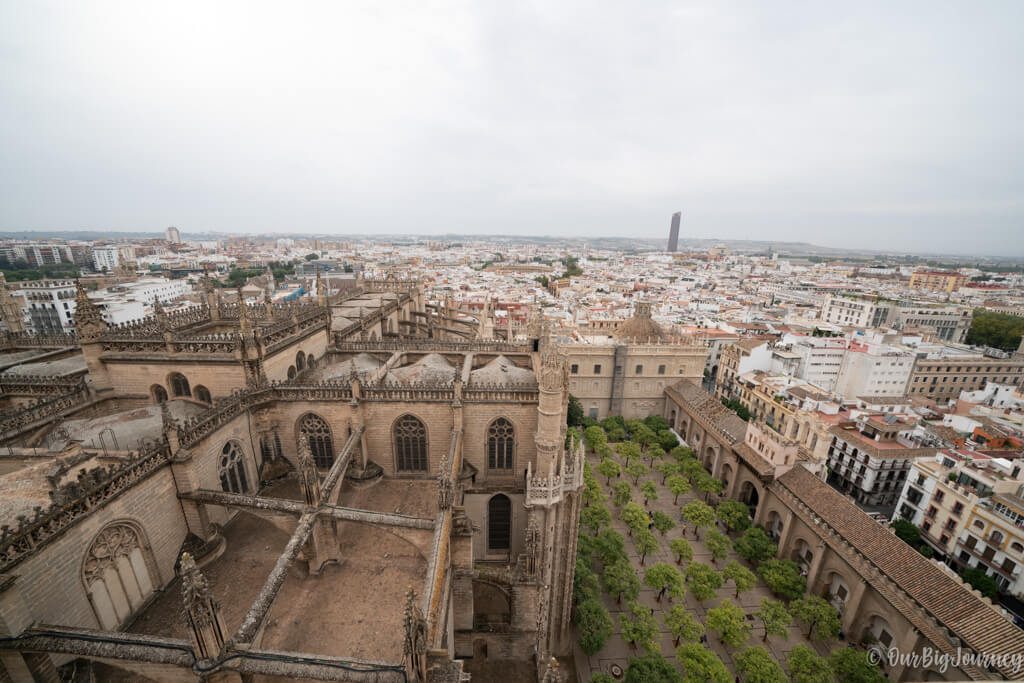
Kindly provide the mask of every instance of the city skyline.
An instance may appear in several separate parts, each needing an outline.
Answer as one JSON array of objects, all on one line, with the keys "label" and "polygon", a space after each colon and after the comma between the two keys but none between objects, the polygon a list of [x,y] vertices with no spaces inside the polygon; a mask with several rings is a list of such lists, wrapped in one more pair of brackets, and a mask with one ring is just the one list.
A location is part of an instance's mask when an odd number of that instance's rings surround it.
[{"label": "city skyline", "polygon": [[961,11],[954,5],[915,4],[900,6],[725,8],[713,3],[593,8],[411,7],[390,14],[365,6],[310,6],[307,12],[282,14],[265,5],[222,6],[197,23],[198,6],[8,5],[1,9],[0,136],[8,163],[0,176],[0,230],[160,230],[173,223],[188,232],[500,233],[664,238],[664,215],[686,205],[685,238],[802,241],[840,248],[1022,255],[1021,93],[1011,85],[1023,50],[1015,34],[1024,10],[1005,1]]}]

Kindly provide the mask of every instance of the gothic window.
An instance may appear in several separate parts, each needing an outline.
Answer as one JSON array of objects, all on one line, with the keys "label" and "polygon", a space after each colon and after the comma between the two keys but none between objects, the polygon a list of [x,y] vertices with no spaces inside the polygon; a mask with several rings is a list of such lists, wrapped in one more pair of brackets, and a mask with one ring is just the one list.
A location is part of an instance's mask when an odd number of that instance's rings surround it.
[{"label": "gothic window", "polygon": [[321,469],[328,469],[334,462],[333,442],[330,428],[322,418],[310,413],[303,418],[300,428],[301,439],[306,437],[310,452],[317,467]]},{"label": "gothic window", "polygon": [[229,441],[224,446],[221,454],[219,467],[221,486],[224,492],[240,494],[248,493],[248,487],[242,451],[241,447],[235,441]]},{"label": "gothic window", "polygon": [[301,372],[305,366],[305,355],[303,351],[299,351],[296,356],[295,365],[297,372]]},{"label": "gothic window", "polygon": [[396,458],[396,467],[398,471],[427,471],[427,440],[425,426],[419,419],[411,415],[404,415],[396,422],[394,428],[394,446]]},{"label": "gothic window", "polygon": [[191,396],[191,392],[188,380],[185,376],[180,373],[172,373],[169,378],[169,382],[174,396]]},{"label": "gothic window", "polygon": [[159,385],[153,385],[151,388],[151,392],[153,397],[156,404],[160,404],[165,403],[168,399],[168,395],[166,391],[163,386]]},{"label": "gothic window", "polygon": [[260,450],[261,466],[269,461],[275,460],[282,457],[282,449],[278,432],[274,431],[265,433],[260,439]]},{"label": "gothic window", "polygon": [[296,370],[295,366],[290,366],[287,372],[287,376],[289,380],[294,378],[296,374]]},{"label": "gothic window", "polygon": [[488,550],[500,551],[510,549],[511,515],[511,500],[501,493],[491,498],[488,503]]},{"label": "gothic window", "polygon": [[117,523],[107,527],[98,534],[87,551],[83,567],[84,582],[101,629],[106,630],[116,630],[134,613],[141,608],[145,601],[155,590],[146,555],[138,531],[129,523]]},{"label": "gothic window", "polygon": [[504,470],[511,471],[513,467],[513,460],[515,449],[515,438],[513,425],[506,418],[498,418],[491,423],[488,429],[487,443],[488,451],[488,469],[493,470]]},{"label": "gothic window", "polygon": [[197,385],[195,389],[195,396],[198,400],[208,404],[212,403],[212,398],[209,391],[206,387],[201,385]]}]

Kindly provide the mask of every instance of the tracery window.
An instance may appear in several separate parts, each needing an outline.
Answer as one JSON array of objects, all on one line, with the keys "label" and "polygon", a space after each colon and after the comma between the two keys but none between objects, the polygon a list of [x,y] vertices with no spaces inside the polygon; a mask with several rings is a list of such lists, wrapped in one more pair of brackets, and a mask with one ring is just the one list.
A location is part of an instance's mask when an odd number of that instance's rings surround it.
[{"label": "tracery window", "polygon": [[208,404],[212,403],[212,398],[210,392],[205,386],[199,385],[195,389],[195,396],[198,400]]},{"label": "tracery window", "polygon": [[223,491],[230,493],[243,494],[248,492],[248,487],[242,451],[241,447],[234,441],[228,441],[224,446],[221,454],[219,467],[221,486]]},{"label": "tracery window", "polygon": [[330,428],[324,419],[314,414],[309,414],[304,417],[300,426],[300,438],[306,438],[314,462],[319,469],[329,469],[334,461],[333,442]]},{"label": "tracery window", "polygon": [[396,458],[396,468],[400,471],[427,471],[427,438],[424,424],[417,417],[410,415],[405,415],[396,422],[394,428],[394,446]]},{"label": "tracery window", "polygon": [[172,392],[175,396],[191,396],[191,392],[188,380],[185,376],[180,373],[172,373],[169,378]]},{"label": "tracery window", "polygon": [[131,524],[119,523],[107,527],[99,533],[87,551],[83,567],[83,578],[100,626],[103,630],[116,630],[135,612],[142,607],[145,601],[154,591],[154,586],[138,532]]},{"label": "tracery window", "polygon": [[488,550],[508,550],[510,546],[511,518],[511,502],[509,498],[501,493],[491,498],[488,503]]},{"label": "tracery window", "polygon": [[488,451],[488,468],[492,470],[512,470],[515,448],[514,427],[506,418],[498,418],[489,425],[487,443]]}]

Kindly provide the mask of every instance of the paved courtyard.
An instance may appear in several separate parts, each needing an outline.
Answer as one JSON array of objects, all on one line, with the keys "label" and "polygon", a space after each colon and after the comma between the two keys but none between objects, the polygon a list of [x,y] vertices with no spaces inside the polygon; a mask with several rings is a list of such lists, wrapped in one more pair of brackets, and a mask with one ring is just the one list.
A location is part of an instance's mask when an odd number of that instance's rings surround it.
[{"label": "paved courtyard", "polygon": [[[762,597],[777,600],[760,578],[755,587],[736,598],[734,585],[727,580],[714,599],[699,603],[689,592],[683,600],[689,612],[703,624],[706,620],[707,611],[717,606],[723,598],[729,598],[747,611],[751,630],[747,646],[763,645],[785,669],[788,653],[798,644],[810,645],[820,656],[827,656],[832,649],[841,645],[834,641],[828,645],[805,637],[806,626],[796,623],[790,626],[788,638],[771,636],[763,643],[764,629],[753,613],[758,610]],[[682,537],[681,507],[694,500],[702,499],[701,493],[695,492],[679,496],[678,504],[673,504],[673,496],[661,482],[661,475],[653,471],[638,482],[642,485],[648,479],[658,484],[659,497],[646,508],[651,511],[660,510],[671,516],[678,526],[663,536],[655,530],[660,546],[659,550],[648,555],[642,567],[625,524],[619,517],[620,509],[612,504],[610,487],[606,485],[606,479],[595,471],[599,460],[594,454],[589,454],[588,459],[598,480],[609,499],[605,504],[612,513],[612,527],[625,538],[626,551],[642,583],[646,568],[658,562],[675,564],[675,558],[669,550],[669,540]],[[597,654],[589,657],[575,644],[576,667],[579,681],[587,683],[593,674],[600,672],[611,674],[613,665],[626,669],[630,657],[645,655],[643,650],[632,648],[622,639],[619,619],[627,603],[618,604],[606,594],[602,594],[602,601],[611,614],[615,625],[614,634]],[[666,596],[658,603],[656,591],[643,585],[637,601],[652,608],[662,631],[660,653],[675,664],[675,649],[672,636],[665,627],[663,615],[673,604]],[[727,559],[714,564],[702,541],[695,540],[693,529],[688,527],[686,535],[694,550],[693,562],[701,562],[720,570],[734,558],[753,572],[754,567],[731,550]],[[719,656],[730,672],[734,671],[731,649],[719,642],[717,632],[708,633],[706,646]],[[638,486],[633,486],[633,502],[644,504]],[[632,486],[632,480],[624,475],[618,481],[628,481]],[[581,534],[590,530],[581,526]],[[720,524],[718,530],[725,531]],[[686,563],[679,568],[685,570]]]}]

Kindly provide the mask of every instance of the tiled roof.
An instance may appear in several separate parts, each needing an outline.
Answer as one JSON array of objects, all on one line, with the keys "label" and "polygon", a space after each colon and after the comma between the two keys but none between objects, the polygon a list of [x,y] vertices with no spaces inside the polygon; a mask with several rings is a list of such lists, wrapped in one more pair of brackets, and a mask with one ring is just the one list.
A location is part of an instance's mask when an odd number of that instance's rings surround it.
[{"label": "tiled roof", "polygon": [[722,404],[719,400],[692,381],[684,380],[670,387],[666,388],[666,392],[675,396],[690,406],[694,413],[701,415],[704,419],[710,422],[712,427],[734,443],[744,441],[747,425],[736,413]]},{"label": "tiled roof", "polygon": [[[830,433],[847,442],[860,450],[868,453],[875,458],[884,459],[901,459],[925,457],[932,457],[937,449],[929,448],[909,448],[895,442],[876,442],[862,435],[856,428],[847,428],[842,425],[836,425],[828,429]],[[892,444],[891,447],[880,446],[879,444]]]},{"label": "tiled roof", "polygon": [[[770,485],[777,491],[782,490],[807,506],[814,516],[837,533],[902,591],[896,591],[868,575],[863,576],[937,646],[945,650],[952,648],[949,637],[910,605],[904,596],[908,596],[976,652],[990,653],[1024,654],[1024,632],[1005,618],[989,603],[981,598],[856,507],[852,502],[802,467],[794,467]],[[856,558],[844,557],[855,566]]]}]

